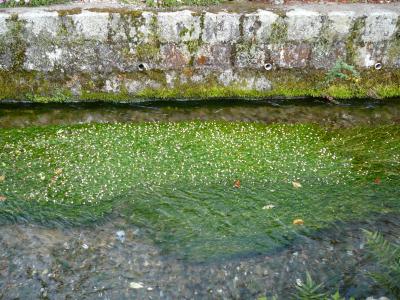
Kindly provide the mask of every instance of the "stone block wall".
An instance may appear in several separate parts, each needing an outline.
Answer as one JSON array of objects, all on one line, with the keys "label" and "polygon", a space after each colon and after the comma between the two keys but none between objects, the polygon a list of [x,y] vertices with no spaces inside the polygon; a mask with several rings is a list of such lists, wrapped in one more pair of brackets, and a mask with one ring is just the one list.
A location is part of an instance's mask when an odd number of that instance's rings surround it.
[{"label": "stone block wall", "polygon": [[[264,9],[242,12],[181,10],[177,11],[149,11],[112,7],[97,8],[74,7],[56,9],[12,9],[0,11],[0,100],[54,101],[99,100],[132,101],[143,98],[204,98],[211,97],[322,96],[342,98],[349,97],[391,97],[400,96],[399,82],[400,78],[400,5],[356,5],[328,6],[319,5],[290,7],[277,11]],[[336,68],[340,74],[333,80],[327,80],[327,74]]]}]

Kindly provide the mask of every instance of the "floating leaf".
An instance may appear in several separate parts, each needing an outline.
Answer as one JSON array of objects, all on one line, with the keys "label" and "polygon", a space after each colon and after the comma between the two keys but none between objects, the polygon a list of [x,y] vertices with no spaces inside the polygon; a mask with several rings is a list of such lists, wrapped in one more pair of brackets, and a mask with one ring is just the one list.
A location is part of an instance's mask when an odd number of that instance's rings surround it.
[{"label": "floating leaf", "polygon": [[4,196],[0,195],[0,202],[2,202],[6,200],[7,198]]},{"label": "floating leaf", "polygon": [[302,187],[301,183],[297,181],[293,181],[292,184],[294,188],[301,188]]},{"label": "floating leaf", "polygon": [[293,225],[304,225],[304,220],[300,219],[297,219],[293,220]]},{"label": "floating leaf", "polygon": [[241,187],[241,183],[240,180],[235,180],[234,185],[235,188],[240,188]]},{"label": "floating leaf", "polygon": [[381,182],[381,180],[378,176],[376,179],[375,177],[374,183],[376,184],[380,184]]},{"label": "floating leaf", "polygon": [[0,182],[3,182],[5,179],[5,175],[1,175],[0,178]]}]

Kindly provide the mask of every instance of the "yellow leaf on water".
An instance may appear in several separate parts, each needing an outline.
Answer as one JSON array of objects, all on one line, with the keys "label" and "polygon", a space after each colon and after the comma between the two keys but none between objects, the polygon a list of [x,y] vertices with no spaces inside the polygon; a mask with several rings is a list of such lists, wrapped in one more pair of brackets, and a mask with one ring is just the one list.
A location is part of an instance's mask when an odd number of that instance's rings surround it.
[{"label": "yellow leaf on water", "polygon": [[293,220],[293,225],[304,225],[304,220],[300,219],[297,219]]},{"label": "yellow leaf on water", "polygon": [[4,181],[5,179],[5,175],[1,175],[0,178],[0,182]]},{"label": "yellow leaf on water", "polygon": [[0,195],[0,202],[2,202],[6,200],[7,198],[4,196]]},{"label": "yellow leaf on water", "polygon": [[301,183],[297,181],[293,181],[292,184],[294,188],[301,188],[302,187]]}]

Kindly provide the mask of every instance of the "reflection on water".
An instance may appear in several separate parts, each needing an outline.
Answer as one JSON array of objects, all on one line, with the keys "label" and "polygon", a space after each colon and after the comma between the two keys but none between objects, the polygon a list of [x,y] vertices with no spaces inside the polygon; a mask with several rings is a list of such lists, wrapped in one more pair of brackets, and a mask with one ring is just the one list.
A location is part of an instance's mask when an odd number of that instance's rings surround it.
[{"label": "reflection on water", "polygon": [[315,123],[340,127],[356,125],[400,124],[400,103],[395,101],[382,105],[382,102],[360,102],[356,104],[330,105],[318,101],[312,102],[308,101],[304,102],[297,101],[293,102],[251,102],[237,101],[232,103],[222,102],[189,102],[153,103],[132,105],[82,104],[56,105],[0,105],[0,127],[21,127],[37,125],[90,123],[94,122],[101,123],[126,122],[160,121],[213,120],[273,123]]}]

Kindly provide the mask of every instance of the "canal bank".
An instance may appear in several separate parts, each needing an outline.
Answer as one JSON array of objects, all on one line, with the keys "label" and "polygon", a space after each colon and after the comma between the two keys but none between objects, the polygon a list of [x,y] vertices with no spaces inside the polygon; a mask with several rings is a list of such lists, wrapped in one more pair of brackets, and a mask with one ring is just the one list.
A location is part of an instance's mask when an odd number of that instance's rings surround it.
[{"label": "canal bank", "polygon": [[277,97],[289,98],[305,96],[343,99],[356,98],[392,98],[400,95],[400,21],[400,7],[397,3],[383,4],[308,4],[275,6],[249,3],[245,8],[226,4],[204,8],[195,7],[162,9],[115,4],[75,4],[36,8],[10,8],[0,10],[0,99],[36,102],[103,101],[133,102],[151,99],[207,99],[217,97],[249,97],[254,98]]}]

